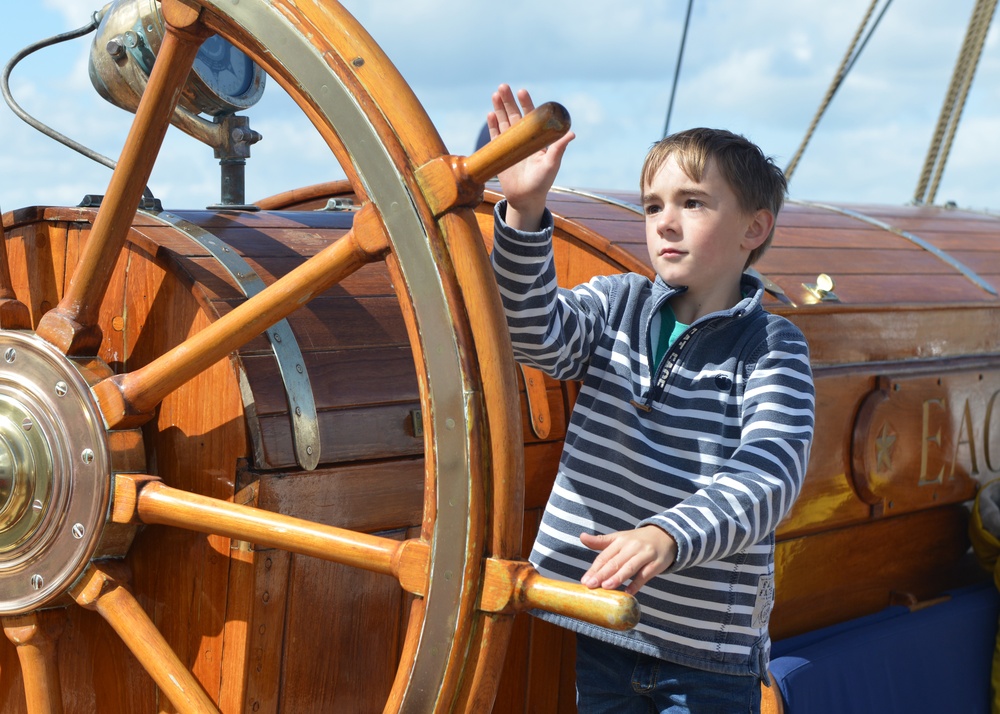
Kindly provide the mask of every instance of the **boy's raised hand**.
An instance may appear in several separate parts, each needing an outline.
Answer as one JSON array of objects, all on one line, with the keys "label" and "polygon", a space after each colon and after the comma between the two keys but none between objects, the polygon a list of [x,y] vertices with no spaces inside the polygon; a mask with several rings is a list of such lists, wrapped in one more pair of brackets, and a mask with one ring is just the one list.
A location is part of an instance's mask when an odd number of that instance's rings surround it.
[{"label": "boy's raised hand", "polygon": [[677,546],[672,536],[656,526],[649,525],[632,530],[615,532],[605,535],[596,535],[581,533],[580,539],[584,546],[600,552],[590,568],[580,580],[589,588],[617,589],[626,582],[631,581],[625,591],[634,596],[644,584],[671,566],[676,558]]},{"label": "boy's raised hand", "polygon": [[[546,148],[532,155],[498,175],[503,192],[508,202],[506,221],[509,226],[518,230],[535,231],[539,229],[544,211],[547,194],[554,182],[560,166],[562,157],[568,144],[575,136],[572,132],[568,133]],[[508,84],[502,84],[492,96],[493,111],[486,116],[491,139],[495,138],[522,119],[522,115],[535,109],[528,90],[520,89],[516,98]]]}]

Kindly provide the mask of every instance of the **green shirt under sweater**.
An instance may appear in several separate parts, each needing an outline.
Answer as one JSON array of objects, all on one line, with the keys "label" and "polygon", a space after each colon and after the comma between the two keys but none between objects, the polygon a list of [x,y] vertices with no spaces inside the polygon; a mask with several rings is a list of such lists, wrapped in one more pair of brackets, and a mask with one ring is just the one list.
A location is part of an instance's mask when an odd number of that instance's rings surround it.
[{"label": "green shirt under sweater", "polygon": [[671,345],[688,329],[689,325],[681,323],[677,321],[669,303],[664,303],[659,312],[660,320],[657,343],[654,350],[654,361],[650,368],[654,373]]}]

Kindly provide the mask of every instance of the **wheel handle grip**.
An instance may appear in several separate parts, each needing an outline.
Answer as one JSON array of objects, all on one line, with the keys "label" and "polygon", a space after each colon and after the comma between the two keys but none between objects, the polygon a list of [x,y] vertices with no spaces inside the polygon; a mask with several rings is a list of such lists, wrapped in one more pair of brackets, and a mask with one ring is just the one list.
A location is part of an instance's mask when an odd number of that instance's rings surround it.
[{"label": "wheel handle grip", "polygon": [[466,170],[470,179],[478,184],[484,184],[499,173],[549,145],[563,136],[569,131],[571,124],[569,113],[563,106],[555,102],[548,102],[531,111],[506,131],[493,139],[464,160]]},{"label": "wheel handle grip", "polygon": [[633,628],[640,620],[640,609],[635,597],[619,590],[591,589],[581,584],[555,580],[541,576],[530,564],[519,561],[509,561],[490,558],[487,564],[482,596],[481,609],[492,612],[520,612],[536,609],[570,617],[613,630],[627,630]]},{"label": "wheel handle grip", "polygon": [[415,171],[417,181],[435,216],[439,216],[453,209],[474,207],[481,202],[485,183],[499,173],[549,145],[567,133],[570,127],[570,118],[566,109],[557,103],[550,102],[537,107],[508,129],[468,157],[444,155],[430,161]]}]

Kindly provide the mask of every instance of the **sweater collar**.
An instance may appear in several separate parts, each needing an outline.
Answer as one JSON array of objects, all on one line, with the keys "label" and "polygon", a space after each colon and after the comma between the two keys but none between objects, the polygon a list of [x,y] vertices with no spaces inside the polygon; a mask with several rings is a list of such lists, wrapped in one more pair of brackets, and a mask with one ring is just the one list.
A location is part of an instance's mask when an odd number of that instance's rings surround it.
[{"label": "sweater collar", "polygon": [[[744,297],[737,304],[726,310],[712,313],[696,320],[694,324],[701,322],[707,318],[713,318],[722,316],[735,317],[741,317],[749,312],[761,309],[764,291],[763,285],[759,279],[749,273],[743,273],[741,277],[741,291]],[[672,297],[687,290],[686,286],[675,287],[664,282],[658,274],[653,283],[653,294],[654,302],[657,306],[661,306]]]}]

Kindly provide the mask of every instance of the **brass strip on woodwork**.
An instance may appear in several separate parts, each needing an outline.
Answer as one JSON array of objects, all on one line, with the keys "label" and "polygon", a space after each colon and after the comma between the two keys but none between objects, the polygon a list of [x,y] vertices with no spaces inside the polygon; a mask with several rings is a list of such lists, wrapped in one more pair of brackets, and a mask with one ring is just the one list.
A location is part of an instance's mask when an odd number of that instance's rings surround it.
[{"label": "brass strip on woodwork", "polygon": [[[318,466],[321,450],[317,410],[310,381],[299,345],[287,319],[282,319],[267,329],[264,333],[269,341],[285,388],[292,428],[292,436],[297,462],[304,470],[313,470]],[[250,298],[262,291],[267,286],[246,260],[215,235],[177,215],[166,211],[144,212],[148,215],[171,226],[203,248],[226,270],[246,297]],[[244,394],[244,401],[251,395]]]},{"label": "brass strip on woodwork", "polygon": [[601,194],[577,189],[553,186],[552,192],[565,193],[590,198],[603,202],[618,206],[636,213],[640,215],[644,215],[643,208],[639,205],[629,202]]},{"label": "brass strip on woodwork", "polygon": [[992,295],[997,296],[997,290],[988,282],[966,265],[927,241],[907,231],[902,230],[882,221],[853,210],[837,206],[801,200],[788,199],[788,202],[803,206],[823,209],[851,217],[882,229],[904,238],[932,254],[959,272],[978,286]]}]

